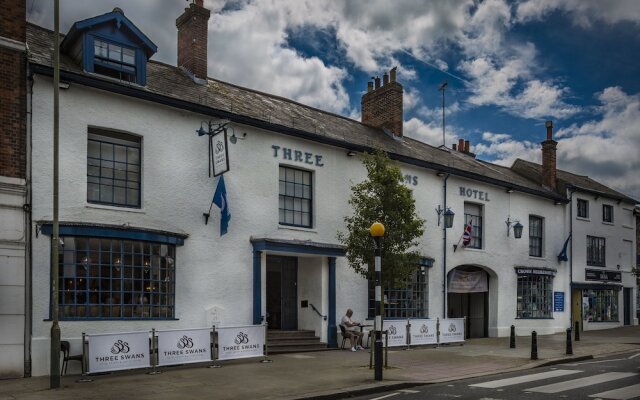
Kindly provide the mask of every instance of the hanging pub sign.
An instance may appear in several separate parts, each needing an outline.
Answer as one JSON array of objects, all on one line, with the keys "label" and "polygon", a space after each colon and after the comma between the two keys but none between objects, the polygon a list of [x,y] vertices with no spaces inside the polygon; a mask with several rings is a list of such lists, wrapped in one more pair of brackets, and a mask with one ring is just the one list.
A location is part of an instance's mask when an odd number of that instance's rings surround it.
[{"label": "hanging pub sign", "polygon": [[200,328],[202,329],[178,330],[156,331],[158,342],[158,366],[193,363],[211,361],[211,328]]},{"label": "hanging pub sign", "polygon": [[586,269],[585,272],[585,280],[592,281],[608,281],[621,282],[621,272],[617,271],[606,271],[602,270]]},{"label": "hanging pub sign", "polygon": [[87,335],[88,345],[88,372],[93,373],[150,367],[149,346],[149,332],[128,332],[130,333],[103,334]]},{"label": "hanging pub sign", "polygon": [[213,153],[212,163],[213,167],[213,173],[214,177],[222,174],[229,171],[229,165],[227,139],[227,132],[226,127],[214,133],[212,137]]},{"label": "hanging pub sign", "polygon": [[209,163],[208,167],[209,177],[213,173],[214,177],[229,171],[229,167],[227,139],[227,127],[230,121],[226,120],[215,122],[210,121],[206,122],[207,129],[205,130],[203,126],[205,123],[195,132],[200,136],[208,135],[209,139],[209,144],[208,148],[209,156]]}]

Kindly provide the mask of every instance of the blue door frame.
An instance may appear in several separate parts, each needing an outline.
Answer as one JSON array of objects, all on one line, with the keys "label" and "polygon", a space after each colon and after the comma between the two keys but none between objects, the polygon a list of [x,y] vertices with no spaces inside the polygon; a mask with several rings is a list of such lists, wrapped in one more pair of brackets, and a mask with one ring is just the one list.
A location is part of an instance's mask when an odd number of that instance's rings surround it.
[{"label": "blue door frame", "polygon": [[336,257],[345,255],[343,247],[336,245],[304,241],[293,241],[273,239],[252,239],[251,241],[253,248],[253,324],[260,324],[264,322],[264,317],[262,314],[262,266],[261,262],[262,256],[262,252],[270,252],[308,254],[328,257],[328,303],[329,308],[328,313],[327,340],[329,347],[337,347],[336,302]]}]

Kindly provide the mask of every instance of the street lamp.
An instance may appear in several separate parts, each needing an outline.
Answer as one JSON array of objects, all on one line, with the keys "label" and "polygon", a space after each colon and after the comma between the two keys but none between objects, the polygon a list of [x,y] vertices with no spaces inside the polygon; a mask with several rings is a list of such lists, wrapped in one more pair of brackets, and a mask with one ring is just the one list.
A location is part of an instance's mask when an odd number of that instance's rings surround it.
[{"label": "street lamp", "polygon": [[381,295],[381,239],[385,231],[384,224],[375,221],[370,228],[370,233],[375,242],[375,327],[374,360],[374,380],[381,381],[383,376],[382,367],[382,338]]},{"label": "street lamp", "polygon": [[436,211],[438,215],[438,226],[440,226],[440,219],[442,215],[444,219],[444,228],[451,228],[453,225],[453,221],[455,214],[450,208],[441,208],[439,205]]}]

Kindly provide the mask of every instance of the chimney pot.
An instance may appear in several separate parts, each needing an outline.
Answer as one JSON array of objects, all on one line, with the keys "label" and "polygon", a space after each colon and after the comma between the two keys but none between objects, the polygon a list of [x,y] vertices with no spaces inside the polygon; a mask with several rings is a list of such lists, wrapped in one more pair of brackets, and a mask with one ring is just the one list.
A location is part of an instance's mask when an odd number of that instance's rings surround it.
[{"label": "chimney pot", "polygon": [[458,144],[458,151],[463,152],[464,152],[464,139],[459,139]]},{"label": "chimney pot", "polygon": [[396,82],[396,73],[397,67],[393,67],[390,71],[390,81],[392,82]]},{"label": "chimney pot", "polygon": [[203,0],[195,0],[195,3],[197,6],[204,7],[203,2]]},{"label": "chimney pot", "polygon": [[452,145],[452,148],[455,152],[457,149],[457,145],[455,143]]},{"label": "chimney pot", "polygon": [[373,82],[371,81],[370,80],[367,84],[367,92],[370,93],[373,91]]},{"label": "chimney pot", "polygon": [[552,140],[553,132],[553,122],[549,120],[550,121],[546,121],[545,124],[547,131],[547,140]]},{"label": "chimney pot", "polygon": [[545,124],[547,131],[547,135],[546,140],[542,142],[542,184],[555,190],[557,186],[556,183],[557,178],[556,159],[556,149],[557,143],[552,139],[553,135],[553,125],[552,121],[546,121]]},{"label": "chimney pot", "polygon": [[380,79],[379,77],[375,77],[375,88],[376,90],[380,88],[381,84],[380,86]]},{"label": "chimney pot", "polygon": [[386,72],[383,76],[383,86],[388,84],[389,82],[389,76]]},{"label": "chimney pot", "polygon": [[464,144],[465,146],[464,151],[465,153],[469,153],[470,151],[470,142],[469,140],[465,140]]}]

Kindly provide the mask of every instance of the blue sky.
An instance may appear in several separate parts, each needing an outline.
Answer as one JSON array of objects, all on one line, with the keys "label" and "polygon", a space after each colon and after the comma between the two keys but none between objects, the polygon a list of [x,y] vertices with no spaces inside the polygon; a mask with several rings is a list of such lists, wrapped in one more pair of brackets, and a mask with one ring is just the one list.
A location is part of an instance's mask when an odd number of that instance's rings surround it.
[{"label": "blue sky", "polygon": [[[442,144],[441,95],[437,87],[446,80],[446,142],[449,146],[460,138],[469,139],[478,158],[509,166],[517,157],[540,162],[539,144],[545,137],[544,120],[553,120],[558,149],[558,167],[582,175],[587,175],[640,201],[640,62],[640,1],[588,0],[432,0],[352,0],[348,1],[326,0],[205,0],[205,6],[213,11],[209,24],[209,77],[282,96],[335,113],[360,120],[360,99],[369,79],[398,65],[398,81],[404,85],[404,135],[438,146]],[[111,11],[117,5],[160,48],[154,59],[176,65],[176,18],[188,4],[185,0],[88,1],[61,0],[61,29],[65,34],[73,22]],[[51,0],[27,0],[28,20],[52,29]]]}]

